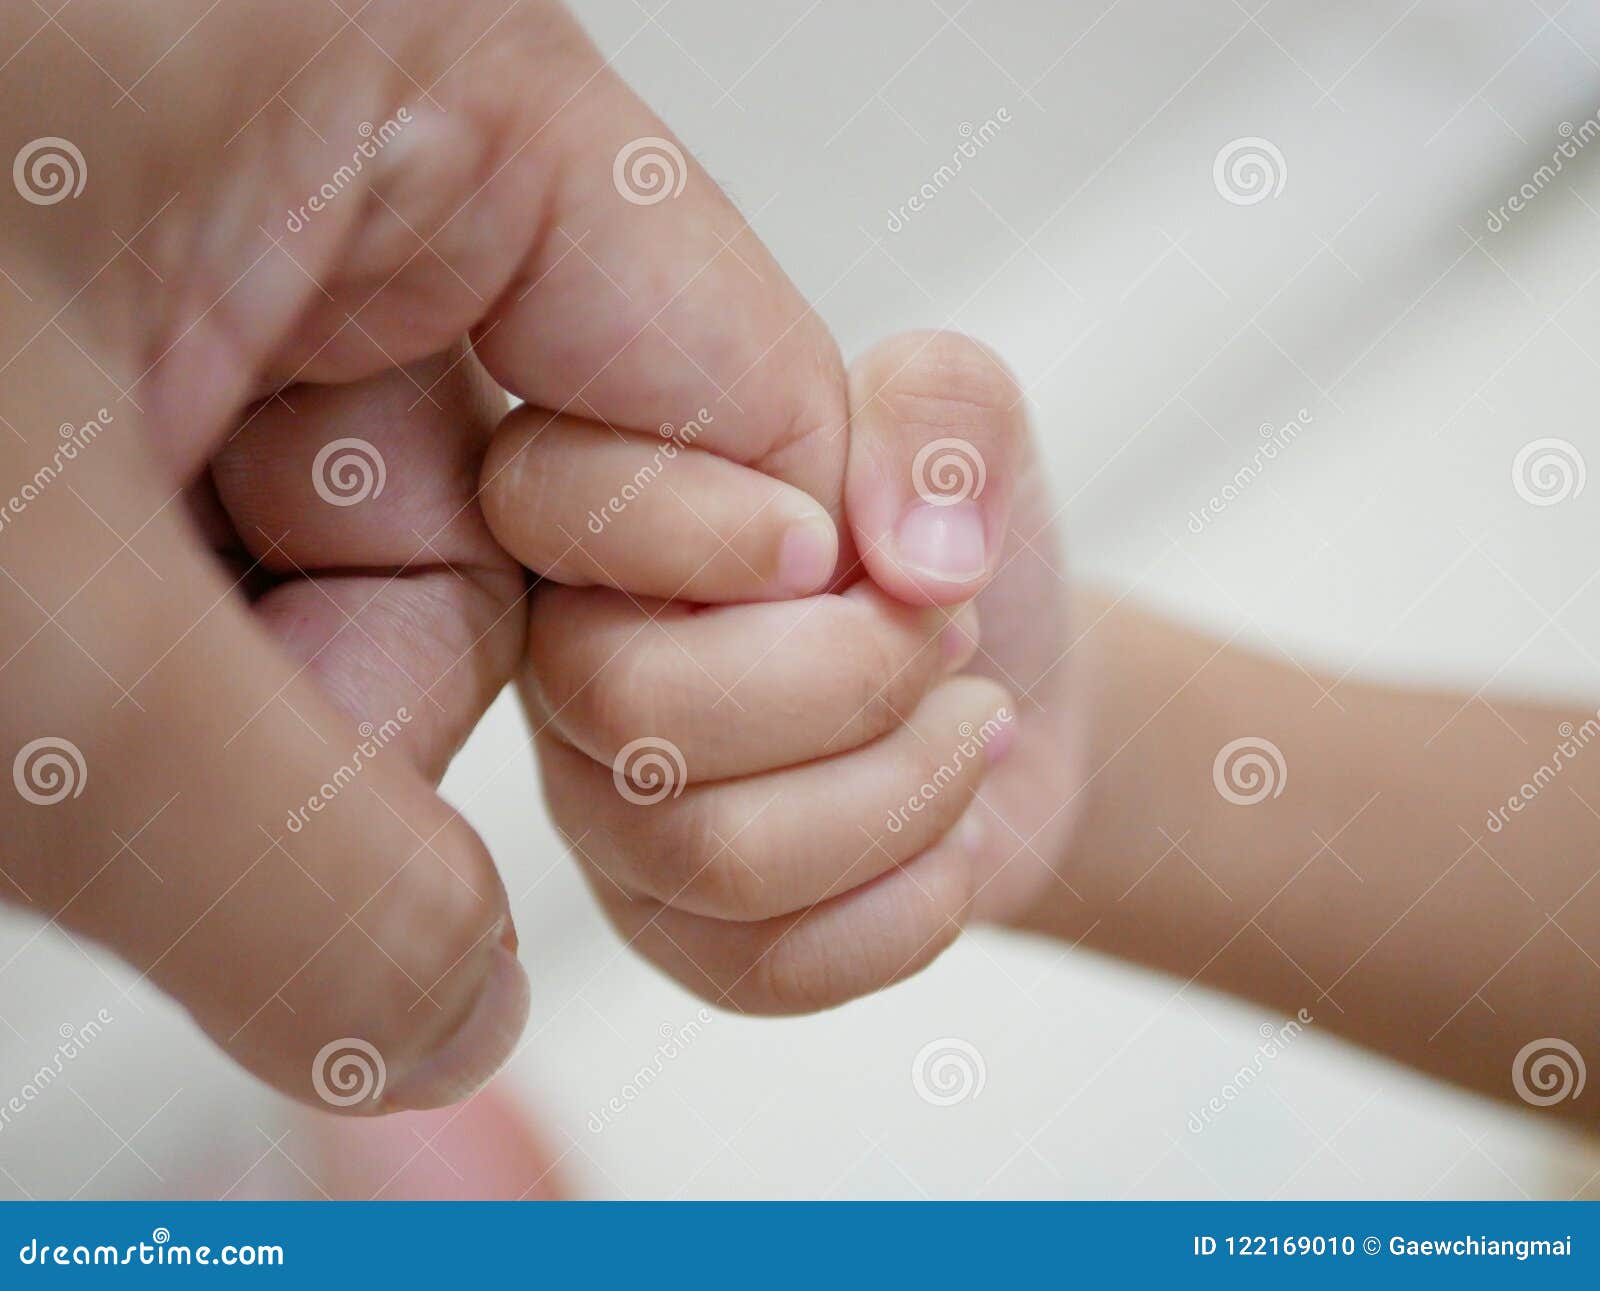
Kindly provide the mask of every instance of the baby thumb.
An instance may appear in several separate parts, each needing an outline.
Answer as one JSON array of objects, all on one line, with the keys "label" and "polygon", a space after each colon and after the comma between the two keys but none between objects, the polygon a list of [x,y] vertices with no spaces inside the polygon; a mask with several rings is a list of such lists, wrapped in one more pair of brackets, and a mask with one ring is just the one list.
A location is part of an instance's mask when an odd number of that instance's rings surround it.
[{"label": "baby thumb", "polygon": [[970,338],[948,331],[907,332],[877,344],[854,363],[849,376],[851,431],[846,487],[846,515],[866,571],[879,586],[898,599],[913,604],[957,605],[977,595],[997,571],[1027,429],[1026,409],[1016,379],[991,351]]}]

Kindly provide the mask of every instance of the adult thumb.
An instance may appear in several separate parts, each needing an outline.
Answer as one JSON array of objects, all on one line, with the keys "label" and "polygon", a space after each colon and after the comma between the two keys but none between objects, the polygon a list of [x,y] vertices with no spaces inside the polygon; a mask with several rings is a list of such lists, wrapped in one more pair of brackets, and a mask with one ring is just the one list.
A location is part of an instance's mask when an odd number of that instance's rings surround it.
[{"label": "adult thumb", "polygon": [[[137,414],[109,400],[92,423],[55,427],[88,384],[61,340],[43,335],[0,381],[0,398],[24,433],[0,446],[0,480],[36,479],[25,513],[7,516],[0,597],[0,752],[13,773],[0,798],[6,898],[110,948],[181,1003],[225,1052],[280,1091],[314,1105],[352,1114],[443,1105],[463,1097],[494,1073],[514,1047],[528,1011],[528,986],[514,955],[505,893],[483,844],[407,759],[401,732],[417,714],[401,706],[366,723],[342,712],[258,623],[211,555],[202,551],[142,440]],[[28,989],[20,964],[0,991]]]}]

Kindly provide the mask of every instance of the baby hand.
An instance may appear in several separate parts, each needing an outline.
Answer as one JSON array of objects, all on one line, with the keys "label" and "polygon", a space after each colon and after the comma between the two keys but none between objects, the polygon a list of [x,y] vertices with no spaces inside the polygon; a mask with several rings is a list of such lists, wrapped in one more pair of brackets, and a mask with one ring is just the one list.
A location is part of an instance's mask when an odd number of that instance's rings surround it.
[{"label": "baby hand", "polygon": [[[566,427],[525,424],[518,440],[491,450],[490,466],[522,453],[569,498],[571,540],[554,572],[606,581],[610,587],[542,586],[536,595],[523,691],[537,734],[547,800],[606,911],[627,940],[691,990],[746,1012],[789,1012],[829,1006],[891,983],[927,963],[956,936],[969,909],[992,914],[1041,881],[1066,813],[1043,812],[1033,786],[1045,781],[1066,797],[1059,668],[1061,591],[1036,476],[1024,472],[1026,421],[1016,383],[988,351],[961,337],[938,333],[901,336],[864,355],[849,374],[850,436],[813,443],[812,475],[828,476],[828,453],[845,458],[846,562],[829,593],[797,599],[699,607],[664,599],[687,582],[703,600],[806,591],[754,579],[756,554],[782,542],[771,515],[798,505],[789,485],[689,450],[639,482],[626,506],[596,512],[592,498],[634,478],[631,463],[597,431],[581,442]],[[485,506],[500,535],[516,499],[491,485]],[[611,517],[586,541],[575,522],[587,511]],[[979,642],[979,618],[992,613],[1003,638]],[[721,562],[727,583],[700,577],[736,545],[743,556]]]}]

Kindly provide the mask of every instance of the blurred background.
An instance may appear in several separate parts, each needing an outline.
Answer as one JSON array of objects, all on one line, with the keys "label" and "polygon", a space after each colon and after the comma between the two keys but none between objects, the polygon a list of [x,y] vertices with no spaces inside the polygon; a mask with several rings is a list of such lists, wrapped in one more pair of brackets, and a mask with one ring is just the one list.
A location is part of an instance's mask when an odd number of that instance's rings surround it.
[{"label": "blurred background", "polygon": [[[1010,360],[1028,390],[1061,502],[1074,569],[1189,621],[1314,670],[1498,692],[1600,699],[1600,585],[1593,585],[1600,489],[1555,506],[1531,506],[1512,485],[1512,459],[1529,440],[1558,436],[1600,464],[1600,139],[1600,12],[1556,0],[985,0],[764,0],[579,0],[575,7],[603,50],[733,197],[851,354],[891,330],[947,325],[977,335]],[[1229,1197],[1600,1198],[1600,1152],[1541,1120],[1431,1083],[1307,1029],[1262,1054],[1286,1020],[1062,946],[979,930],[912,982],[824,1016],[773,1023],[713,1015],[646,966],[604,925],[543,814],[521,715],[503,696],[445,782],[503,866],[535,995],[528,1037],[499,1088],[535,1115],[566,1191],[587,1197]],[[328,1189],[314,1120],[237,1074],[170,1005],[111,959],[9,911],[0,923],[0,1102],[23,1087],[69,1028],[110,1016],[61,1076],[0,1128],[0,1196],[316,1196]],[[1294,418],[1304,427],[1219,513],[1193,518]],[[417,1161],[450,1169],[448,1146],[420,1121],[384,1195],[401,1191]],[[945,1097],[913,1078],[937,1043],[957,1054],[960,1078]],[[1238,1095],[1196,1133],[1195,1115],[1231,1085]]]}]

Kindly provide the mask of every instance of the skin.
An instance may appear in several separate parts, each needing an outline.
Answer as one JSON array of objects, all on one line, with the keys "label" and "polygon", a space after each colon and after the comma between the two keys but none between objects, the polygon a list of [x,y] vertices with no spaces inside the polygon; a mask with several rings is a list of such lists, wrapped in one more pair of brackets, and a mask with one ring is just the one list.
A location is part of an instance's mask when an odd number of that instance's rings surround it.
[{"label": "skin", "polygon": [[[610,682],[545,709],[523,650],[560,652],[560,630],[528,635],[525,564],[576,598],[613,596],[645,618],[643,595],[728,608],[690,633],[699,678],[736,663],[708,629],[761,621],[774,650],[753,680],[802,679],[826,650],[850,703],[784,703],[758,759],[774,770],[798,758],[859,752],[859,793],[919,781],[945,731],[992,720],[1006,693],[990,681],[937,678],[973,650],[971,598],[998,566],[1020,440],[1015,387],[991,354],[958,338],[916,334],[886,347],[854,386],[831,338],[723,194],[605,65],[558,4],[374,0],[351,22],[334,5],[240,0],[219,20],[185,0],[126,6],[81,0],[71,16],[100,53],[86,60],[74,34],[13,8],[0,15],[0,112],[14,156],[46,135],[68,140],[92,173],[83,191],[3,205],[9,296],[0,316],[0,476],[27,504],[8,515],[0,557],[0,743],[17,758],[18,794],[0,796],[6,894],[65,933],[100,940],[179,1001],[228,1054],[287,1095],[354,1114],[446,1105],[477,1089],[513,1051],[529,1006],[502,884],[481,842],[433,790],[450,757],[505,681],[521,670],[542,741],[580,737],[563,719],[595,718],[589,754],[610,754]],[[828,881],[872,890],[844,912],[930,899],[914,958],[930,955],[964,901],[937,846],[980,778],[968,761],[952,794]],[[824,890],[802,853],[748,910],[733,907],[744,882],[718,873],[690,884],[681,918],[796,911]],[[920,500],[911,468],[930,435],[960,435],[988,461],[987,490],[948,509]],[[25,794],[24,749],[63,740],[84,767],[54,802]],[[338,1102],[321,1083],[352,1040],[384,1065],[380,1093]],[[671,153],[681,185],[658,201],[619,167],[640,141]],[[812,597],[828,587],[805,658],[770,601]],[[94,442],[33,490],[62,437],[105,408]],[[672,443],[671,478],[617,508],[610,503]],[[696,774],[749,769],[751,750],[695,751]],[[615,877],[669,897],[658,876],[647,886],[626,845],[606,853]],[[341,439],[359,445],[342,481],[324,461]],[[600,618],[572,601],[574,623]]]},{"label": "skin", "polygon": [[[869,644],[835,623],[856,598],[883,598],[873,583],[809,602],[692,611],[601,593],[548,589],[535,603],[527,678],[551,806],[619,931],[661,968],[708,999],[749,1012],[784,1013],[828,1006],[892,983],[930,960],[976,917],[1114,956],[1255,1002],[1482,1093],[1522,1106],[1517,1080],[1554,1114],[1591,1128],[1600,1123],[1600,1082],[1577,1083],[1539,1060],[1555,1037],[1592,1061],[1600,1051],[1600,889],[1591,846],[1600,812],[1600,762],[1583,749],[1596,730],[1594,711],[1439,691],[1408,691],[1317,676],[1193,632],[1090,588],[1070,593],[1053,542],[1054,507],[1023,443],[998,567],[947,633],[978,634],[969,650],[947,653],[955,678],[915,653],[911,634]],[[1002,679],[1018,722],[1005,755],[943,785],[935,813],[896,833],[885,817],[957,744],[949,719],[928,720],[927,704],[969,676]],[[943,337],[935,359],[902,337],[858,360],[849,388],[893,393],[896,381],[953,391],[964,416],[1025,440],[1012,396],[961,386],[963,340]],[[626,741],[650,732],[680,741],[688,769],[684,794],[643,807],[620,800],[606,763]],[[1283,793],[1242,804],[1220,793],[1213,769],[1222,748],[1241,738],[1269,739],[1284,759]],[[1533,780],[1565,742],[1558,776]],[[926,434],[925,418],[902,421],[906,435]],[[875,415],[852,405],[853,433]],[[686,654],[703,663],[704,678],[678,663]],[[1257,786],[1223,778],[1238,799]],[[809,632],[840,644],[824,654]],[[919,729],[920,747],[895,733]]]},{"label": "skin", "polygon": [[[983,346],[951,333],[911,333],[885,341],[857,359],[849,372],[850,459],[842,503],[860,556],[824,595],[786,602],[692,607],[604,589],[544,585],[535,596],[522,692],[536,733],[547,804],[610,919],[634,947],[690,989],[742,1012],[787,1013],[829,1006],[893,983],[935,958],[971,916],[1011,908],[1050,877],[1038,850],[1013,863],[1000,846],[1043,830],[1046,850],[1066,836],[1071,816],[1047,821],[1034,785],[1056,790],[1073,761],[1053,731],[1065,708],[1067,678],[1052,629],[1060,588],[1045,496],[1027,465],[1026,416],[1015,380]],[[972,498],[993,541],[982,573],[963,579],[931,577],[895,549],[894,518],[916,503],[917,449],[950,438],[972,447],[987,465],[985,487]],[[671,749],[670,794],[621,793],[616,775],[633,740]],[[618,545],[611,573],[625,582],[635,556],[663,538],[645,533]],[[981,625],[990,619],[1020,629],[986,640]]]},{"label": "skin", "polygon": [[[3,204],[6,294],[0,318],[0,494],[19,496],[63,440],[104,408],[106,429],[6,518],[0,564],[0,744],[12,758],[40,737],[68,741],[86,768],[57,802],[0,794],[6,896],[63,931],[103,942],[183,1004],[226,1052],[282,1092],[324,1106],[317,1070],[328,1045],[359,1038],[385,1062],[383,1094],[334,1109],[358,1114],[448,1104],[486,1081],[514,1047],[528,1004],[500,878],[476,835],[433,791],[442,767],[523,656],[526,576],[508,554],[602,590],[617,552],[598,544],[561,566],[571,536],[662,443],[659,426],[705,422],[675,487],[624,513],[607,540],[690,534],[637,576],[646,589],[724,602],[814,594],[870,543],[869,566],[896,578],[894,534],[867,526],[841,531],[849,453],[846,374],[832,340],[727,199],[685,152],[680,193],[657,203],[627,199],[612,164],[634,141],[671,135],[616,78],[558,4],[375,0],[352,24],[335,5],[238,0],[220,18],[184,0],[139,6],[78,0],[63,29],[13,5],[0,14],[0,114],[11,156],[45,135],[71,140],[90,172],[81,194]],[[385,466],[385,488],[349,506],[315,488],[319,454],[338,438],[363,439]],[[927,606],[970,597],[972,570],[948,585],[934,569],[902,580]],[[966,681],[939,714],[982,713],[999,694]],[[394,729],[353,778],[325,791],[373,731]],[[351,169],[359,145],[398,120],[405,128]],[[500,426],[507,392],[530,406]],[[863,641],[893,632],[862,614]]]},{"label": "skin", "polygon": [[[1521,1105],[1512,1072],[1541,1095],[1525,1045],[1552,1036],[1574,1047],[1591,1069],[1581,1093],[1552,1102],[1545,1113],[1600,1128],[1600,1095],[1592,1075],[1600,1044],[1600,891],[1593,849],[1600,798],[1600,758],[1590,763],[1594,710],[1440,691],[1398,689],[1314,675],[1175,625],[1129,604],[1092,592],[1081,597],[1072,652],[1097,679],[1087,738],[1089,776],[1077,796],[1082,823],[1057,860],[1062,881],[1010,916],[1016,926],[1127,959],[1250,1000],[1289,1018],[1305,1008],[1321,1028],[1470,1089]],[[1282,794],[1244,807],[1224,799],[1211,779],[1217,751],[1240,736],[1265,736],[1280,749],[1287,771]],[[1565,742],[1564,766],[1516,811],[1505,808]]]}]

